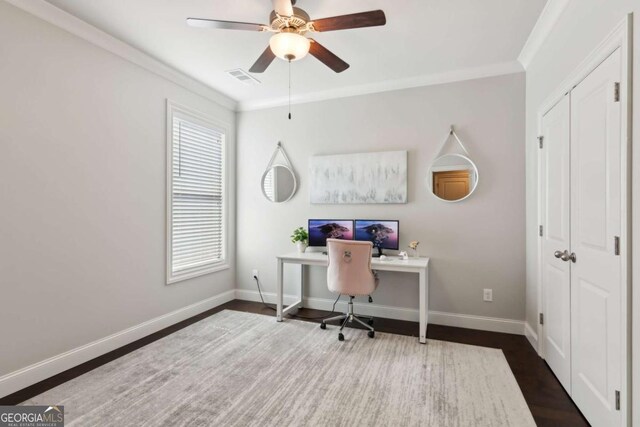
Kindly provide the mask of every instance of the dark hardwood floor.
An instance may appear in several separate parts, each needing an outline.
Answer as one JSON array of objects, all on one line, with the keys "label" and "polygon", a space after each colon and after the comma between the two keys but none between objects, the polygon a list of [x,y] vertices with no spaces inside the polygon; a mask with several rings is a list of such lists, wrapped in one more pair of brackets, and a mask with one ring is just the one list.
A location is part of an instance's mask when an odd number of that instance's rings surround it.
[{"label": "dark hardwood floor", "polygon": [[[502,349],[538,426],[589,426],[587,422],[566,393],[545,362],[540,358],[524,336],[474,330],[436,325],[431,324],[428,328],[427,338]],[[137,349],[225,309],[256,313],[274,316],[276,312],[260,303],[235,300],[174,325],[106,354],[0,399],[0,405],[15,405]],[[418,337],[418,323],[391,319],[375,318],[375,331]],[[329,312],[310,309],[302,309],[296,314],[298,319],[320,323],[321,316],[326,316]]]}]

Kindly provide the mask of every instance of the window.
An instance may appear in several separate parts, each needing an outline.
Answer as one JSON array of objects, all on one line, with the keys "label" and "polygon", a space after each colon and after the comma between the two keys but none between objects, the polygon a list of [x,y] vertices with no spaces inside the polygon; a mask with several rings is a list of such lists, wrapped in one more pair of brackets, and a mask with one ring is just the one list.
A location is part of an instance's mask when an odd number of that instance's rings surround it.
[{"label": "window", "polygon": [[167,284],[226,268],[226,246],[225,137],[225,130],[201,114],[195,113],[169,102],[168,107],[168,173],[167,257],[168,263]]}]

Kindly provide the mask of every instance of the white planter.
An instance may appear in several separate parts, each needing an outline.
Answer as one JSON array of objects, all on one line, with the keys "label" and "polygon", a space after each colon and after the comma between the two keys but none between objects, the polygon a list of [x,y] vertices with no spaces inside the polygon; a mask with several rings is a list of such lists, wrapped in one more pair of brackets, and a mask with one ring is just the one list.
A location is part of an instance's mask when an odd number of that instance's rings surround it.
[{"label": "white planter", "polygon": [[302,242],[298,241],[300,242],[296,242],[296,246],[299,253],[304,253],[308,245],[306,242]]}]

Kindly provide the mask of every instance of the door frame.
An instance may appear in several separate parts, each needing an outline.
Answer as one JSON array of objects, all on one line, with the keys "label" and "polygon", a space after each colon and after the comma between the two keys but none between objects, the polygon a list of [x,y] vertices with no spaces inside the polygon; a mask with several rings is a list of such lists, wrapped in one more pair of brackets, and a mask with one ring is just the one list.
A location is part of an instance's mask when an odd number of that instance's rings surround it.
[{"label": "door frame", "polygon": [[[621,413],[624,425],[630,424],[631,416],[631,358],[631,285],[631,235],[630,230],[631,208],[631,150],[632,134],[631,130],[632,118],[632,32],[633,14],[629,13],[612,31],[563,82],[542,105],[537,114],[537,124],[538,136],[542,133],[543,118],[564,96],[570,92],[617,49],[621,49],[621,60],[622,64],[620,100],[621,106],[621,136],[623,143],[621,150],[621,243],[621,295],[622,299],[620,309],[621,316],[622,354],[621,366],[623,379],[621,389]],[[543,302],[542,271],[542,240],[537,232],[538,236],[537,243],[537,300],[538,314],[542,312]],[[537,159],[537,213],[538,225],[542,225],[546,231],[542,208],[542,154],[538,150]],[[545,358],[544,337],[544,326],[537,321],[537,351],[541,358]]]}]

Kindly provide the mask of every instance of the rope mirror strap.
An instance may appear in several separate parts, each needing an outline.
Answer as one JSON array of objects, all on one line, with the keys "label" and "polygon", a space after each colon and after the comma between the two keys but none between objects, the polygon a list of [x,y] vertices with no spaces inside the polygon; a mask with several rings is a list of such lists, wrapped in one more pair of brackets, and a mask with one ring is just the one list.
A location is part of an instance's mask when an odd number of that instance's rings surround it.
[{"label": "rope mirror strap", "polygon": [[281,142],[278,142],[276,147],[266,168],[267,170],[274,165],[274,162],[279,152],[281,154],[285,161],[287,166],[291,169],[293,169],[292,165],[287,155],[282,146]]},{"label": "rope mirror strap", "polygon": [[452,136],[462,149],[467,156],[471,156],[470,155],[467,149],[454,130],[454,129],[453,125],[452,125],[448,134],[441,145],[435,157],[439,157]]}]

